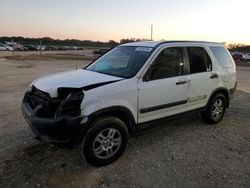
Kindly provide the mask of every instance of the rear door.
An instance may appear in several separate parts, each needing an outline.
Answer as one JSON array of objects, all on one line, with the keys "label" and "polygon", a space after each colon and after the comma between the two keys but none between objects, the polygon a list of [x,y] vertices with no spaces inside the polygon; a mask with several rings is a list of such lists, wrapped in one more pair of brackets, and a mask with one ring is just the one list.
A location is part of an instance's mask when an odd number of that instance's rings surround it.
[{"label": "rear door", "polygon": [[209,98],[211,94],[218,85],[218,80],[219,76],[218,73],[212,63],[212,61],[207,51],[204,47],[198,46],[189,46],[191,47],[186,47],[186,51],[188,58],[189,65],[189,69],[190,73],[188,79],[189,83],[188,84],[188,99],[187,110],[191,110],[203,107],[206,105]]}]

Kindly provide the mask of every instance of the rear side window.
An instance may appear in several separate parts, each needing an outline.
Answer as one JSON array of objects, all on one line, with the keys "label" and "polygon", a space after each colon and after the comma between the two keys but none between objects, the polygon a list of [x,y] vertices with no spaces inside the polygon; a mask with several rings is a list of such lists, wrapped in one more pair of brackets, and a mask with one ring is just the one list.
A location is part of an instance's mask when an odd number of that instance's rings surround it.
[{"label": "rear side window", "polygon": [[208,54],[204,48],[200,47],[187,47],[188,59],[189,57],[190,72],[191,74],[196,73],[198,73],[210,71],[212,70],[212,62]]},{"label": "rear side window", "polygon": [[233,63],[229,54],[225,48],[223,47],[210,47],[210,48],[213,53],[215,57],[222,67],[227,68],[232,67]]}]

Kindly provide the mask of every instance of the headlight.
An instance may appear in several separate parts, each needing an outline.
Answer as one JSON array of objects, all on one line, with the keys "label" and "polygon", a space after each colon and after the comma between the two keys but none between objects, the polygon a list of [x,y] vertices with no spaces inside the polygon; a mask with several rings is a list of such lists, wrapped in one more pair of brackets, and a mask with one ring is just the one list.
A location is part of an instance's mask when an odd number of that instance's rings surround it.
[{"label": "headlight", "polygon": [[80,91],[73,93],[69,94],[67,98],[61,103],[56,111],[55,116],[56,118],[61,117],[72,117],[79,116],[81,113],[81,103],[84,97],[84,93],[81,91]]}]

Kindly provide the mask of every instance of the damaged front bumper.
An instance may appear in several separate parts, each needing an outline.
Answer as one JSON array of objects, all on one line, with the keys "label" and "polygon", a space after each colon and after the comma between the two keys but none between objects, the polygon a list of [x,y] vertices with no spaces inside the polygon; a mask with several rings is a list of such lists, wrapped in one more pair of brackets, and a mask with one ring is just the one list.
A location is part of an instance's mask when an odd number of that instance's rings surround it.
[{"label": "damaged front bumper", "polygon": [[39,117],[39,113],[42,109],[43,107],[42,105],[38,105],[34,107],[31,107],[30,103],[28,102],[27,97],[30,93],[26,93],[22,104],[22,112],[24,116],[24,117],[34,134],[34,137],[39,140],[44,142],[53,143],[65,143],[74,142],[74,140],[77,136],[77,133],[79,129],[81,120],[84,118],[80,115],[75,117]]}]

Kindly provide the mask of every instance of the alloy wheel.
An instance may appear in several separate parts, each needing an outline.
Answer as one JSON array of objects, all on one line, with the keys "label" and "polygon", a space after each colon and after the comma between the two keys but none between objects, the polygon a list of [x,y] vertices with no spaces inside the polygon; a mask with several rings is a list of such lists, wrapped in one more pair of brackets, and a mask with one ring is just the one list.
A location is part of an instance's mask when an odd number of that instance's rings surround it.
[{"label": "alloy wheel", "polygon": [[112,157],[119,149],[121,145],[122,141],[121,133],[116,129],[114,128],[107,128],[99,133],[95,138],[93,144],[93,150],[95,155],[99,158],[106,159]]}]

